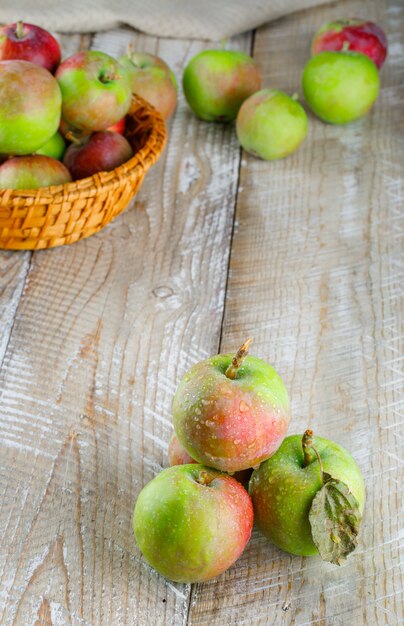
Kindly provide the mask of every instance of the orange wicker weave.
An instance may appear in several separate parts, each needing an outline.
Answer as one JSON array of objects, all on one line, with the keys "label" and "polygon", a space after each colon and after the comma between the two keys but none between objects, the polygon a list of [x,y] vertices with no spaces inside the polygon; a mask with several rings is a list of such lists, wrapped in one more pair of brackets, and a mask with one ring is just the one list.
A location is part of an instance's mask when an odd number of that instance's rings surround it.
[{"label": "orange wicker weave", "polygon": [[67,184],[42,188],[34,190],[0,190],[0,249],[45,249],[72,243],[96,233],[123,211],[140,187],[147,171],[158,159],[164,147],[166,136],[165,124],[159,113],[150,105],[139,97],[134,96],[128,116],[125,135],[134,150],[134,156],[127,162],[110,172],[101,172],[93,176]]}]

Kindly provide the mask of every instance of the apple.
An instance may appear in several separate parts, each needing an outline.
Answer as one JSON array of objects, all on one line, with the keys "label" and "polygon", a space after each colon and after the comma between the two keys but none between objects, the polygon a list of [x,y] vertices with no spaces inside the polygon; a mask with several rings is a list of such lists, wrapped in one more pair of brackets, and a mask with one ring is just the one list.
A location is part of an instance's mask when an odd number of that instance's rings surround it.
[{"label": "apple", "polygon": [[53,76],[45,69],[29,62],[21,60],[0,61],[0,153],[16,155],[28,154],[34,152],[50,139],[58,129],[61,112],[61,93],[57,82]]},{"label": "apple", "polygon": [[142,489],[137,499],[133,516],[133,528],[137,543],[147,562],[166,578],[173,581],[185,583],[192,583],[204,581],[219,575],[231,566],[241,555],[251,535],[253,523],[253,510],[250,497],[244,487],[232,477],[202,465],[188,464],[174,466],[162,471]]},{"label": "apple", "polygon": [[116,132],[122,135],[126,134],[125,133],[126,127],[126,116],[122,118],[117,122],[106,129],[107,130],[112,132]]},{"label": "apple", "polygon": [[133,156],[133,151],[127,139],[120,134],[109,131],[99,131],[72,143],[67,149],[64,158],[64,164],[69,170],[74,180],[85,178],[101,171],[111,171],[128,160]]},{"label": "apple", "polygon": [[35,189],[48,186],[65,184],[72,180],[69,172],[65,166],[59,161],[50,157],[41,155],[30,155],[26,156],[20,156],[8,159],[0,167],[0,189]]},{"label": "apple", "polygon": [[280,159],[287,156],[296,150],[303,141],[307,132],[307,116],[302,106],[297,102],[295,97],[291,97],[282,92],[271,89],[264,89],[255,93],[244,101],[237,116],[236,127],[237,136],[241,145],[247,152],[266,160]]},{"label": "apple", "polygon": [[59,43],[49,32],[38,26],[18,21],[19,22],[6,25],[0,28],[0,60],[25,60],[40,66],[48,70],[53,73],[60,62],[61,58],[61,51]]},{"label": "apple", "polygon": [[[318,554],[319,550],[313,539],[313,527],[310,520],[310,513],[314,499],[324,485],[323,476],[327,474],[339,481],[343,481],[357,502],[359,517],[363,512],[365,497],[364,482],[359,468],[350,453],[337,443],[321,437],[313,437],[312,431],[306,431],[304,435],[293,435],[286,437],[277,452],[254,471],[249,484],[249,492],[252,498],[256,522],[259,530],[277,546],[283,550],[295,555],[308,556]],[[325,531],[331,524],[331,520],[322,519],[322,525]],[[338,545],[338,538],[334,538],[335,544]]]},{"label": "apple", "polygon": [[55,76],[60,86],[62,94],[62,116],[66,123],[86,133],[104,130],[119,121],[128,112],[131,101],[131,93],[130,78],[126,69],[113,58],[105,53],[97,51],[82,51],[71,56],[61,63],[57,69]]},{"label": "apple", "polygon": [[[170,466],[194,463],[199,463],[189,455],[179,441],[175,433],[173,433],[168,446],[168,455]],[[245,486],[247,485],[252,473],[252,468],[248,468],[232,474],[233,478]]]},{"label": "apple", "polygon": [[384,62],[387,55],[387,39],[385,34],[378,25],[370,21],[361,19],[354,18],[352,19],[341,19],[326,23],[317,31],[312,42],[311,49],[312,56],[324,51],[344,51],[348,50],[362,53],[368,56],[377,66],[380,69]]},{"label": "apple", "polygon": [[351,122],[365,115],[374,103],[379,93],[379,75],[376,65],[366,56],[360,53],[352,52],[326,52],[320,53],[309,60],[304,69],[302,81],[304,96],[312,111],[322,120],[333,124],[343,124]]},{"label": "apple", "polygon": [[247,340],[234,356],[229,354],[220,354],[195,364],[184,376],[180,382],[173,400],[173,415],[174,429],[181,444],[192,458],[204,464],[226,472],[234,472],[254,467],[274,453],[281,443],[287,431],[290,419],[289,401],[286,389],[281,379],[272,366],[258,358],[247,355],[249,340]]},{"label": "apple", "polygon": [[183,88],[186,99],[190,107],[197,116],[203,120],[228,122],[235,119],[241,105],[245,99],[260,89],[261,85],[261,79],[258,65],[251,57],[241,52],[225,50],[206,50],[193,57],[186,66],[183,76]]},{"label": "apple", "polygon": [[171,116],[176,107],[177,101],[177,84],[174,74],[163,60],[156,56],[148,53],[135,51],[129,47],[127,54],[119,58],[119,62],[128,70],[131,78],[131,88],[133,93],[139,95],[151,104],[167,119]]},{"label": "apple", "polygon": [[66,144],[62,136],[59,132],[56,132],[42,147],[35,152],[35,154],[47,156],[51,157],[58,160],[62,160],[64,154],[66,149]]}]

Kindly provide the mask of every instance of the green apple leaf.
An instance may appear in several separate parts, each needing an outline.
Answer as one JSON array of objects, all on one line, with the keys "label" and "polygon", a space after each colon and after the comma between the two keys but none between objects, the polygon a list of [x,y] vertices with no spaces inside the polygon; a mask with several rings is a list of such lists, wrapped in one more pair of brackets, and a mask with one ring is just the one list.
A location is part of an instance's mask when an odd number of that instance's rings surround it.
[{"label": "green apple leaf", "polygon": [[313,540],[323,560],[328,561],[334,564],[341,565],[357,545],[357,537],[362,517],[358,502],[345,483],[332,477],[328,473],[323,473],[324,483],[313,499],[309,515]]}]

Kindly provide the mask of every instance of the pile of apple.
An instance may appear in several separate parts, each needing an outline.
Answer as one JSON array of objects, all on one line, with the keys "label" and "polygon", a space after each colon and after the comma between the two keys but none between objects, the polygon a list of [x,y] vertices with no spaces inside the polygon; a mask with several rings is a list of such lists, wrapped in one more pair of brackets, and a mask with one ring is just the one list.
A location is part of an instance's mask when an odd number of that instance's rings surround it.
[{"label": "pile of apple", "polygon": [[[306,137],[308,124],[305,110],[297,100],[297,95],[292,96],[274,89],[261,89],[261,79],[258,65],[251,57],[243,53],[225,50],[207,50],[193,57],[185,69],[183,77],[184,93],[190,107],[199,118],[208,121],[236,121],[236,130],[239,142],[246,151],[265,160],[273,160],[286,157],[297,149]],[[379,90],[379,77],[378,70],[384,62],[387,52],[387,41],[382,29],[372,22],[358,19],[348,19],[327,23],[317,32],[312,43],[312,57],[305,66],[302,78],[303,93],[309,107],[321,120],[333,124],[345,124],[358,119],[366,114],[376,100]]]},{"label": "pile of apple", "polygon": [[182,378],[173,399],[173,420],[175,432],[169,444],[170,467],[162,471],[142,489],[134,506],[133,523],[135,538],[147,562],[168,579],[190,583],[204,581],[222,573],[238,559],[250,539],[254,520],[262,533],[281,549],[294,555],[307,556],[318,554],[330,563],[341,564],[355,548],[365,500],[364,484],[359,468],[350,454],[338,444],[320,437],[315,437],[310,429],[302,435],[286,436],[290,421],[290,410],[288,396],[284,383],[273,367],[264,361],[248,354],[250,339],[234,354],[219,354],[196,364]]},{"label": "pile of apple", "polygon": [[156,106],[167,119],[176,106],[177,90],[174,76],[164,61],[152,55],[131,50],[118,60],[102,52],[96,51],[79,52],[61,62],[61,50],[58,42],[50,33],[36,25],[20,22],[0,28],[0,188],[29,189],[62,184],[87,177],[101,171],[111,171],[132,157],[134,151],[125,137],[125,119],[131,103],[132,93],[140,95]]}]

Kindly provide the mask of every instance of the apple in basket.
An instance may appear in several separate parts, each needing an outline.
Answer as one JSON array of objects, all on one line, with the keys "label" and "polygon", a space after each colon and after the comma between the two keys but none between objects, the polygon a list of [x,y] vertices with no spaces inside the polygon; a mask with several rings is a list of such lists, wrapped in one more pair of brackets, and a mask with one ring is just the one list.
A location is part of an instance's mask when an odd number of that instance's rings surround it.
[{"label": "apple in basket", "polygon": [[101,171],[110,171],[114,169],[125,162],[133,156],[133,151],[127,139],[121,134],[109,131],[99,131],[81,139],[76,139],[72,136],[73,141],[67,149],[64,158],[64,164],[69,170],[74,180],[85,178]]},{"label": "apple in basket", "polygon": [[0,60],[5,60],[18,59],[28,61],[43,67],[53,73],[61,59],[61,51],[59,43],[49,32],[38,26],[18,21],[19,22],[6,25],[0,28]]},{"label": "apple in basket", "polygon": [[66,149],[66,144],[64,139],[60,132],[56,132],[43,146],[35,152],[35,154],[47,156],[51,157],[55,159],[62,160]]},{"label": "apple in basket", "polygon": [[15,155],[29,154],[36,151],[53,136],[58,129],[61,112],[61,93],[57,82],[49,71],[39,66],[24,60],[6,60],[0,62],[0,153]]},{"label": "apple in basket", "polygon": [[117,60],[102,52],[96,51],[83,51],[69,57],[60,64],[55,75],[62,93],[62,116],[67,124],[81,131],[89,133],[106,129],[120,120],[129,110],[131,99],[131,87],[129,73]]},{"label": "apple in basket", "polygon": [[177,102],[177,83],[174,74],[163,60],[156,56],[148,53],[134,51],[130,45],[126,55],[120,57],[119,61],[128,71],[130,75],[132,92],[139,95],[154,106],[163,116],[166,120],[170,117],[175,109]]},{"label": "apple in basket", "polygon": [[14,157],[7,160],[0,166],[0,189],[35,189],[48,186],[65,184],[72,180],[70,173],[64,165],[59,161],[50,157],[41,155],[27,155]]}]

